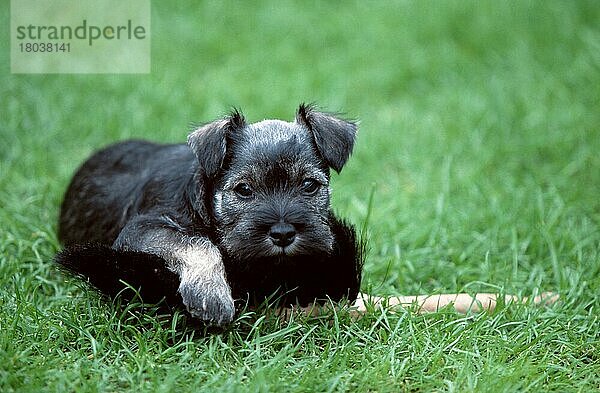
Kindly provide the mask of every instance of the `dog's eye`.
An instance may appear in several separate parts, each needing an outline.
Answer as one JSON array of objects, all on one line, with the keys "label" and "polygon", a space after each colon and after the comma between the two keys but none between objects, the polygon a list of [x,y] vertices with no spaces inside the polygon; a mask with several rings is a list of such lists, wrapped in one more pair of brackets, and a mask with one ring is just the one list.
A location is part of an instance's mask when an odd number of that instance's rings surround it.
[{"label": "dog's eye", "polygon": [[253,195],[253,191],[249,184],[245,183],[240,183],[234,188],[234,192],[239,196],[243,198],[251,198]]},{"label": "dog's eye", "polygon": [[310,195],[312,195],[316,193],[319,189],[321,184],[316,180],[314,179],[305,179],[302,184],[302,190],[305,194]]}]

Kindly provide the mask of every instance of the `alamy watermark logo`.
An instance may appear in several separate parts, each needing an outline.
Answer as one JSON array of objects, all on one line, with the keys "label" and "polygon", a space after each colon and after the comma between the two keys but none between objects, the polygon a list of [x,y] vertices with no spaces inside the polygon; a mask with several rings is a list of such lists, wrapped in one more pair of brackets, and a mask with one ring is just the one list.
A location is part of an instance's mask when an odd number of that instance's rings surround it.
[{"label": "alamy watermark logo", "polygon": [[11,72],[16,73],[150,73],[150,0],[11,0]]}]

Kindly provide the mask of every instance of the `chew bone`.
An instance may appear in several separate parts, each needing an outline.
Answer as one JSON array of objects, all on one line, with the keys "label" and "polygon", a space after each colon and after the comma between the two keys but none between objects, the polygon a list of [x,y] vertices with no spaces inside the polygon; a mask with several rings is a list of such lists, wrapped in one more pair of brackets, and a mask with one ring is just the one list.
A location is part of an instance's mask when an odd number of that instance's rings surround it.
[{"label": "chew bone", "polygon": [[[380,308],[393,310],[399,307],[415,307],[418,313],[434,312],[447,306],[452,305],[457,312],[465,314],[469,312],[493,311],[498,303],[500,295],[492,293],[481,293],[473,295],[465,293],[407,296],[376,296],[360,293],[358,297],[349,308],[350,313],[358,317],[366,313],[370,307]],[[279,313],[280,317],[289,318],[293,312],[299,312],[306,315],[315,316],[322,314],[332,307],[328,305],[321,306],[311,305],[306,307],[281,309]],[[544,292],[532,298],[531,303],[537,305],[550,305],[556,303],[559,299],[559,295],[552,292]],[[530,302],[528,297],[519,297],[515,295],[504,295],[504,304],[518,303],[523,304]]]},{"label": "chew bone", "polygon": [[[401,296],[389,297],[373,296],[361,293],[355,302],[353,306],[356,312],[360,314],[367,312],[367,305],[371,304],[378,307],[387,307],[391,308],[399,306],[403,307],[415,305],[419,313],[434,312],[451,304],[457,312],[461,313],[487,311],[493,311],[495,308],[499,299],[499,295],[491,293],[480,293],[472,296],[466,293],[410,296]],[[559,297],[557,294],[550,292],[544,292],[531,300],[533,304],[549,305],[555,303]],[[526,297],[520,298],[514,295],[504,295],[504,301],[506,304],[515,303],[526,303],[530,300]]]}]

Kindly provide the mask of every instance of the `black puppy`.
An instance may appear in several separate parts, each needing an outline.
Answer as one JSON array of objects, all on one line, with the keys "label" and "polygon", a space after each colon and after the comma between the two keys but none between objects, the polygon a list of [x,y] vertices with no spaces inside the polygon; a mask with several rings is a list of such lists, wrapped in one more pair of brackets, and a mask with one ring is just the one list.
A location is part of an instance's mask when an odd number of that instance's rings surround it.
[{"label": "black puppy", "polygon": [[145,300],[152,301],[165,297],[168,302],[182,302],[191,315],[211,324],[223,324],[232,321],[235,312],[234,299],[246,300],[255,305],[274,294],[284,306],[326,300],[356,299],[360,284],[362,264],[362,248],[353,227],[337,219],[330,210],[329,168],[340,171],[351,154],[357,129],[356,124],[316,110],[312,106],[300,105],[293,123],[270,119],[249,125],[237,110],[225,118],[200,127],[189,135],[188,144],[160,145],[142,141],[129,141],[110,146],[94,154],[76,173],[66,193],[60,212],[59,239],[68,247],[55,258],[61,265],[86,278],[103,292],[113,296],[122,289],[124,281],[138,289]]}]

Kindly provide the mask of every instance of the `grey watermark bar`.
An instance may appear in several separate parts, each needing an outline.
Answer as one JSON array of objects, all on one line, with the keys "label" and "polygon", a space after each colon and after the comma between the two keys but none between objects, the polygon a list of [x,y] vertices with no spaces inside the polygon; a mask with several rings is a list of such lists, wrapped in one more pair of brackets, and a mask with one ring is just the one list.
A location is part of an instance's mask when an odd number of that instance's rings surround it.
[{"label": "grey watermark bar", "polygon": [[150,0],[11,0],[10,34],[11,38],[11,73],[149,73],[151,61]]}]

